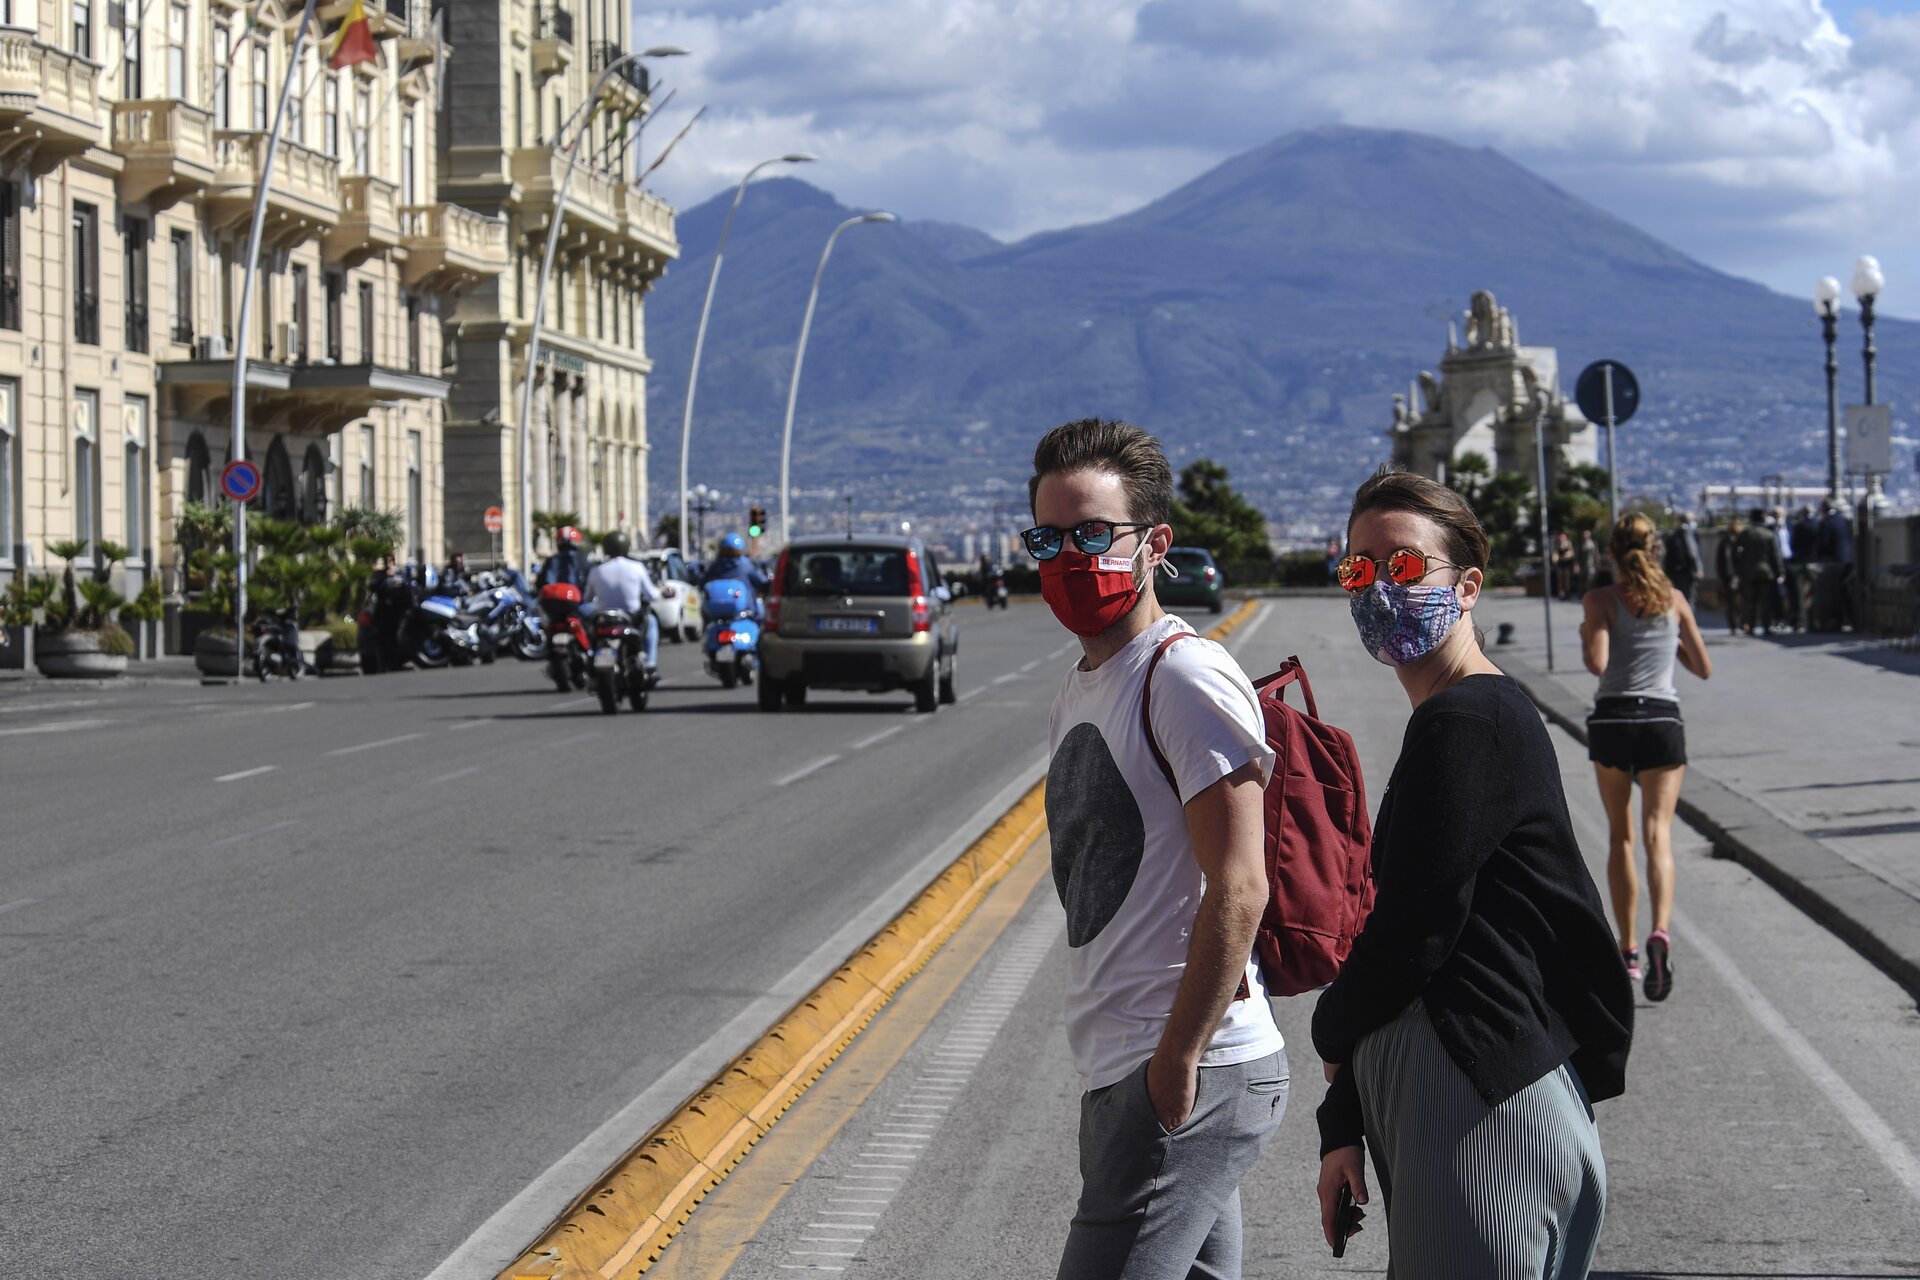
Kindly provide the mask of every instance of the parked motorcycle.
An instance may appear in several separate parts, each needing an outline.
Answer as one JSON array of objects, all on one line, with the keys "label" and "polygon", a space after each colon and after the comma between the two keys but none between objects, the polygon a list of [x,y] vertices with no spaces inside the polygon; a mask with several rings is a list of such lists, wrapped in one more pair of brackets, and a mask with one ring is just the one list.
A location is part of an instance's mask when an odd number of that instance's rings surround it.
[{"label": "parked motorcycle", "polygon": [[305,666],[298,642],[298,631],[292,610],[264,611],[255,619],[250,629],[250,653],[255,675],[264,684],[272,675],[296,680],[302,674]]},{"label": "parked motorcycle", "polygon": [[[482,632],[491,638],[494,649],[510,651],[523,661],[540,660],[546,652],[545,629],[531,590],[518,570],[508,567],[495,574],[482,574],[482,594],[491,602],[483,611]],[[469,607],[474,606],[475,600],[468,600]]]},{"label": "parked motorcycle", "polygon": [[751,684],[756,670],[760,625],[753,593],[747,584],[734,579],[720,579],[706,585],[703,590],[702,615],[706,622],[702,646],[707,671],[717,677],[724,688]]},{"label": "parked motorcycle", "polygon": [[579,612],[582,594],[579,588],[567,583],[553,583],[540,588],[539,601],[546,625],[547,642],[545,654],[548,674],[559,692],[564,693],[585,687],[587,682],[587,656],[593,646]]},{"label": "parked motorcycle", "polygon": [[434,591],[420,599],[402,626],[401,653],[423,669],[444,667],[457,660],[464,664],[480,657],[481,645],[476,618],[463,613],[462,602],[458,597]]},{"label": "parked motorcycle", "polygon": [[604,713],[615,714],[622,700],[628,701],[635,712],[645,711],[654,676],[643,664],[644,634],[631,615],[620,609],[603,609],[594,613],[585,623],[592,644],[587,651],[587,668]]}]

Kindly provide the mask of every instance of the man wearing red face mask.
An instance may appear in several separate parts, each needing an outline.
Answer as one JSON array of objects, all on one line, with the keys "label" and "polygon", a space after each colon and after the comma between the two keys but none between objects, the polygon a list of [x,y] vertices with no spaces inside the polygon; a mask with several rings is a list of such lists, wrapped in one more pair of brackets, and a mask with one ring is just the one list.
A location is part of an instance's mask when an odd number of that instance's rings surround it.
[{"label": "man wearing red face mask", "polygon": [[[1055,884],[1066,912],[1069,967],[1066,1018],[1070,1049],[1085,1087],[1079,1132],[1082,1190],[1057,1274],[1065,1280],[1241,1275],[1240,1180],[1275,1134],[1288,1097],[1288,1064],[1251,949],[1268,890],[1263,861],[1263,792],[1273,764],[1254,690],[1231,656],[1159,607],[1152,584],[1171,544],[1172,473],[1156,439],[1124,422],[1088,419],[1055,428],[1037,447],[1030,494],[1036,525],[1021,536],[1040,570],[1043,598],[1084,649],[1053,705],[1046,800]],[[1151,738],[1141,711],[1151,669]]]}]

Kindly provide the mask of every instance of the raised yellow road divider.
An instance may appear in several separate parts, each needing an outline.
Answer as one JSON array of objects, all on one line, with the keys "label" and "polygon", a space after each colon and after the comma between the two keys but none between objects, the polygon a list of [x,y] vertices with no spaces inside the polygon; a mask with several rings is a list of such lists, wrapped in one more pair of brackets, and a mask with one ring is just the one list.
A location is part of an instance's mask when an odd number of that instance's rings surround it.
[{"label": "raised yellow road divider", "polygon": [[[1036,785],[849,960],[717,1076],[654,1129],[559,1217],[520,1257],[499,1274],[499,1280],[618,1280],[642,1275],[658,1258],[707,1193],[723,1180],[910,978],[919,971],[1045,830],[1044,782]],[[1206,634],[1224,640],[1260,607],[1251,599]]]}]

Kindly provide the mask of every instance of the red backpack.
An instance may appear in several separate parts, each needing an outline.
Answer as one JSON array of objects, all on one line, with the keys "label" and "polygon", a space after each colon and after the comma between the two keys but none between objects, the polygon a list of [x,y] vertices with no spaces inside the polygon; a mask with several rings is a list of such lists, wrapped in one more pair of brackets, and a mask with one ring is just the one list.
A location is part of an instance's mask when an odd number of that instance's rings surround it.
[{"label": "red backpack", "polygon": [[[1264,804],[1265,858],[1270,892],[1254,946],[1269,995],[1292,996],[1324,986],[1336,976],[1372,908],[1375,890],[1370,861],[1371,832],[1361,768],[1352,736],[1320,720],[1309,682],[1297,657],[1289,657],[1277,672],[1255,683],[1269,744],[1276,756]],[[1149,664],[1141,718],[1151,752],[1178,795],[1178,784],[1154,737],[1150,715],[1152,674],[1170,646],[1195,635],[1186,631],[1162,641]],[[1305,713],[1284,702],[1285,688],[1297,682],[1305,698]]]}]

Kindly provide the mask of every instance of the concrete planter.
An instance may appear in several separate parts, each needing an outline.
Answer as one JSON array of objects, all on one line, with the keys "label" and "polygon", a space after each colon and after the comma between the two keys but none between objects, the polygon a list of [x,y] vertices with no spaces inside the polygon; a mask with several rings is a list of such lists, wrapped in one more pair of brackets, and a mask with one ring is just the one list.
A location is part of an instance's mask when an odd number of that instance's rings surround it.
[{"label": "concrete planter", "polygon": [[100,647],[100,635],[94,632],[42,633],[36,636],[35,663],[41,674],[54,678],[111,678],[123,675],[128,668],[127,655],[102,653]]},{"label": "concrete planter", "polygon": [[299,634],[302,655],[315,671],[324,674],[339,674],[359,671],[360,657],[357,648],[339,646],[328,631],[302,629]]},{"label": "concrete planter", "polygon": [[240,675],[237,644],[231,635],[219,635],[203,632],[195,637],[193,651],[195,667],[203,676],[234,678]]}]

